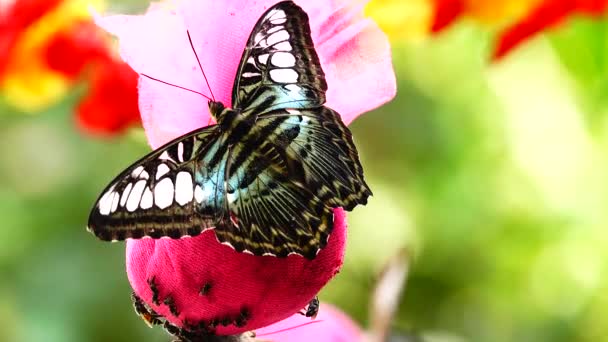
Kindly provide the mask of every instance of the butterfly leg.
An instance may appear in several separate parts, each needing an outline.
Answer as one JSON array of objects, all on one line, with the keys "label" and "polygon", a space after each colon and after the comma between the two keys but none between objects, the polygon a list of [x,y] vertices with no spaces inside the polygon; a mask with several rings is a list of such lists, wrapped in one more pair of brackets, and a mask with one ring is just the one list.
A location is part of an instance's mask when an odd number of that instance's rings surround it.
[{"label": "butterfly leg", "polygon": [[306,309],[306,311],[303,310],[299,312],[302,315],[306,317],[310,317],[313,321],[315,319],[318,313],[320,304],[318,297],[319,296],[315,296],[309,303]]}]

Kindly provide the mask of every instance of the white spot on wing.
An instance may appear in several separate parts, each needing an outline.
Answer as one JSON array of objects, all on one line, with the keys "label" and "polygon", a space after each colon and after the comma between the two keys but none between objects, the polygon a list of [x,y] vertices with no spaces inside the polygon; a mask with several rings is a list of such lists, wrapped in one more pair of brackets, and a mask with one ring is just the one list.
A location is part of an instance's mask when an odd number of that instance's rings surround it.
[{"label": "white spot on wing", "polygon": [[295,66],[296,59],[295,58],[291,53],[285,52],[277,52],[272,55],[272,59],[271,60],[273,65],[279,67],[291,67]]},{"label": "white spot on wing", "polygon": [[155,186],[154,191],[154,195],[155,203],[160,209],[164,209],[170,206],[173,201],[174,189],[172,181],[168,178],[164,178]]},{"label": "white spot on wing", "polygon": [[140,206],[143,209],[148,209],[152,207],[153,203],[153,195],[149,187],[146,187],[141,199]]},{"label": "white spot on wing", "polygon": [[140,180],[134,185],[133,189],[130,194],[126,204],[126,209],[130,212],[132,212],[136,210],[139,205],[142,195],[144,189],[146,184],[146,180]]},{"label": "white spot on wing", "polygon": [[159,157],[159,159],[164,160],[174,161],[169,155],[167,151],[164,151]]},{"label": "white spot on wing", "polygon": [[254,38],[254,42],[256,45],[260,43],[264,36],[263,36],[261,32],[259,32],[259,34],[258,32]]},{"label": "white spot on wing", "polygon": [[242,74],[242,77],[249,78],[259,76],[261,75],[259,73],[251,72],[246,72]]},{"label": "white spot on wing", "polygon": [[175,192],[175,198],[178,204],[183,205],[192,201],[193,195],[193,189],[192,178],[189,172],[179,172],[176,177]]},{"label": "white spot on wing", "polygon": [[281,30],[279,31],[274,33],[266,38],[266,41],[269,46],[273,45],[282,41],[285,41],[289,39],[289,33],[285,30]]},{"label": "white spot on wing", "polygon": [[292,49],[292,47],[289,41],[283,41],[285,42],[281,42],[275,45],[274,46],[275,49],[281,51],[291,51]]},{"label": "white spot on wing", "polygon": [[280,83],[296,83],[298,79],[298,74],[295,70],[291,69],[272,69],[274,70],[270,70],[270,77],[271,77],[273,81]]},{"label": "white spot on wing", "polygon": [[236,201],[237,197],[238,197],[236,193],[232,192],[234,193],[227,192],[226,196],[228,201],[231,203],[234,203]]},{"label": "white spot on wing", "polygon": [[120,195],[115,191],[113,193],[112,201],[112,205],[111,212],[115,212],[118,207]]},{"label": "white spot on wing", "polygon": [[224,242],[219,242],[223,245],[225,245],[233,249],[234,250],[235,250],[234,246],[228,242],[226,241]]},{"label": "white spot on wing", "polygon": [[157,181],[158,180],[164,175],[167,174],[170,170],[170,168],[165,164],[159,164],[157,168],[156,177],[155,175]]},{"label": "white spot on wing", "polygon": [[286,18],[286,15],[284,11],[283,10],[275,9],[271,11],[270,11],[267,16],[268,18],[273,19]]},{"label": "white spot on wing", "polygon": [[286,18],[277,18],[275,19],[271,19],[270,21],[271,23],[276,25],[280,24],[284,24],[286,22]]},{"label": "white spot on wing", "polygon": [[120,205],[122,207],[124,207],[133,185],[132,183],[129,183],[125,188],[123,191],[122,196],[121,194]]},{"label": "white spot on wing", "polygon": [[275,26],[270,29],[265,33],[267,34],[271,34],[276,32],[282,29],[283,29],[285,28],[281,25],[276,25],[278,26]]},{"label": "white spot on wing", "polygon": [[144,171],[144,167],[143,166],[139,166],[133,170],[131,174],[132,177],[134,178],[138,178],[142,171]]},{"label": "white spot on wing", "polygon": [[284,86],[288,91],[293,92],[299,92],[301,89],[301,87],[295,84],[288,84]]},{"label": "white spot on wing", "polygon": [[107,192],[100,198],[99,203],[99,210],[100,214],[104,215],[108,215],[110,213],[111,207],[111,192]]},{"label": "white spot on wing", "polygon": [[266,65],[267,63],[267,59],[268,61],[269,54],[262,54],[258,56],[258,61],[262,64]]},{"label": "white spot on wing", "polygon": [[99,203],[99,210],[100,214],[105,215],[111,214],[110,213],[112,205],[112,203],[115,184],[100,198]]},{"label": "white spot on wing", "polygon": [[184,160],[183,156],[184,148],[183,144],[181,141],[178,145],[178,160],[181,162],[185,161]]},{"label": "white spot on wing", "polygon": [[198,185],[197,184],[194,190],[194,197],[196,201],[196,202],[201,203],[204,199],[204,194],[202,188]]}]

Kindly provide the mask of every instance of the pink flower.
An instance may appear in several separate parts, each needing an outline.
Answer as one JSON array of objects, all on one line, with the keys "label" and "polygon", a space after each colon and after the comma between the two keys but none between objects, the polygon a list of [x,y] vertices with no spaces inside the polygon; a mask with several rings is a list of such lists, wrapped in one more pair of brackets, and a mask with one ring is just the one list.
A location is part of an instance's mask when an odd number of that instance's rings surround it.
[{"label": "pink flower", "polygon": [[[176,325],[202,322],[225,323],[217,326],[217,334],[234,334],[262,327],[285,318],[302,309],[339,270],[342,264],[346,237],[346,225],[344,211],[336,208],[334,228],[327,245],[313,261],[294,255],[286,258],[262,257],[239,253],[217,242],[212,229],[194,238],[179,240],[131,240],[127,242],[127,273],[134,290],[150,307]],[[188,41],[186,30],[190,32],[199,57],[216,99],[229,106],[234,77],[246,41],[253,26],[264,11],[278,1],[274,0],[248,1],[217,1],[185,0],[178,2],[153,5],[144,16],[113,16],[97,19],[98,24],[119,37],[121,55],[137,72],[204,93],[209,93]],[[395,95],[396,88],[388,40],[372,21],[362,16],[363,2],[353,3],[343,0],[304,1],[300,4],[310,17],[312,34],[328,82],[327,105],[340,113],[347,124],[362,113],[385,103]],[[151,146],[155,148],[175,137],[208,124],[210,119],[206,100],[198,95],[141,77],[139,83],[139,102],[144,126]],[[152,279],[161,303],[168,295],[174,299],[177,315],[162,303],[157,306],[151,286]]]},{"label": "pink flower", "polygon": [[339,309],[332,305],[327,303],[322,303],[319,312],[315,320],[296,314],[284,320],[263,328],[256,331],[256,336],[259,340],[277,342],[306,342],[313,341],[350,342],[363,341],[364,334],[360,327],[349,317]]}]

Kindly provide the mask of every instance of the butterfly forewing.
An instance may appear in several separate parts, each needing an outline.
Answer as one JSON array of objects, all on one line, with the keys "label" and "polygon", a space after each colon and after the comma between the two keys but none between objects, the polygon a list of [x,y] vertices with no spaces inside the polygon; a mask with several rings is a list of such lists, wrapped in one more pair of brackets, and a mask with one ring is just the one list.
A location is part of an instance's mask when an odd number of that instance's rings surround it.
[{"label": "butterfly forewing", "polygon": [[216,203],[217,189],[210,181],[205,182],[201,177],[201,169],[205,170],[204,174],[213,175],[213,169],[208,169],[204,161],[198,160],[199,155],[206,155],[217,143],[218,132],[215,126],[195,131],[179,138],[156,150],[135,163],[118,176],[104,191],[96,203],[89,217],[88,229],[102,240],[122,240],[128,238],[140,238],[146,236],[157,238],[164,236],[175,237],[196,235],[206,228],[212,227],[217,215],[222,215],[221,207],[208,208]]},{"label": "butterfly forewing", "polygon": [[321,106],[325,101],[325,93],[327,86],[321,66],[311,37],[307,14],[299,7],[290,1],[284,1],[274,6],[263,15],[254,27],[245,48],[233,87],[232,97],[233,107],[241,109],[245,115],[252,113],[258,114],[281,108],[307,108]]}]

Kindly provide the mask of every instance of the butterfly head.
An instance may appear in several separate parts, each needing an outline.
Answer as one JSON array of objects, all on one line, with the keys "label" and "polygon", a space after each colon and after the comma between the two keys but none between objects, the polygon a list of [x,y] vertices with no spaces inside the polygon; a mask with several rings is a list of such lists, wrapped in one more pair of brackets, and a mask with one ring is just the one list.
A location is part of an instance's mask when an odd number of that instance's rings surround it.
[{"label": "butterfly head", "polygon": [[223,110],[224,112],[225,107],[222,103],[218,101],[214,101],[210,100],[208,103],[208,105],[210,113],[217,123],[219,118],[222,112]]},{"label": "butterfly head", "polygon": [[230,108],[225,107],[221,102],[209,101],[209,106],[210,112],[219,127],[221,131],[228,133],[229,141],[234,142],[239,141],[243,136],[247,134],[255,122],[256,116],[254,115],[250,115],[246,116],[242,115],[240,111]]}]

